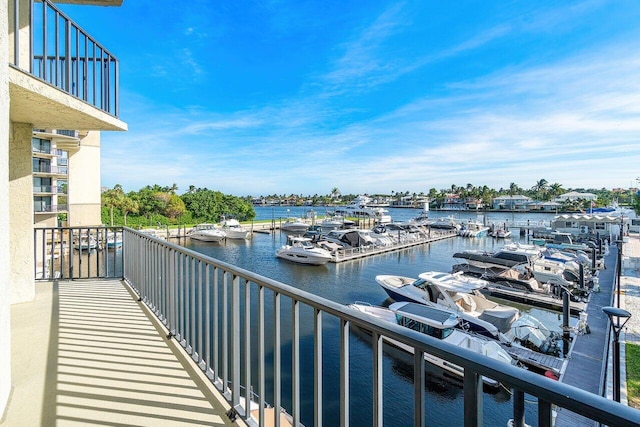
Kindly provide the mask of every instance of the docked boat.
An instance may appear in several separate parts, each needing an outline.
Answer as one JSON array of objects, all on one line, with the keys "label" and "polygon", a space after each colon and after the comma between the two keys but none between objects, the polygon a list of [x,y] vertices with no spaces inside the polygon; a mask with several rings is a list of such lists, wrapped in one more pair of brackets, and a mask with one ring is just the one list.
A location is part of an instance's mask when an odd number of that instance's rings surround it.
[{"label": "docked boat", "polygon": [[470,330],[492,337],[497,338],[500,332],[507,332],[519,315],[519,310],[490,301],[477,290],[486,286],[488,282],[481,279],[465,276],[460,273],[452,274],[432,271],[420,274],[418,279],[403,276],[385,275],[376,276],[376,281],[394,301],[406,301],[415,302],[432,306],[438,306],[455,311],[469,326]]},{"label": "docked boat", "polygon": [[355,226],[355,222],[347,219],[343,216],[339,215],[335,215],[330,217],[324,218],[319,224],[322,230],[347,229],[351,228]]},{"label": "docked boat", "polygon": [[214,224],[198,224],[187,234],[191,239],[209,242],[220,242],[226,238],[226,233],[221,229]]},{"label": "docked boat", "polygon": [[299,218],[287,218],[281,225],[281,230],[286,232],[297,233],[303,233],[307,231],[310,225],[306,223]]},{"label": "docked boat", "polygon": [[368,217],[374,219],[376,223],[388,223],[392,221],[391,217],[388,210],[381,206],[370,206],[374,203],[371,198],[365,195],[359,195],[349,204],[345,206],[339,206],[335,208],[336,213],[349,217]]},{"label": "docked boat", "polygon": [[536,326],[526,326],[532,323],[539,324],[538,320],[528,315],[522,315],[518,309],[488,300],[479,290],[490,284],[484,280],[463,275],[462,272],[452,274],[432,271],[420,274],[418,279],[403,276],[385,275],[376,276],[376,281],[394,301],[403,301],[414,302],[451,311],[457,314],[463,320],[463,327],[480,334],[512,345],[516,339],[518,344],[541,352],[556,351],[555,337],[550,331],[541,329]]},{"label": "docked boat", "polygon": [[454,218],[449,216],[450,217],[443,217],[437,218],[431,221],[427,221],[427,226],[434,229],[449,230],[459,230],[461,227]]},{"label": "docked boat", "polygon": [[510,230],[503,228],[499,228],[492,231],[492,237],[499,239],[505,239],[510,237],[512,233]]},{"label": "docked boat", "polygon": [[499,268],[505,269],[513,267],[520,264],[532,264],[536,259],[540,258],[542,251],[540,247],[529,245],[511,244],[513,245],[506,245],[497,251],[493,252],[489,252],[476,250],[466,250],[462,252],[454,253],[453,257],[466,260],[469,264],[480,269]]},{"label": "docked boat", "polygon": [[[517,364],[514,360],[496,341],[466,332],[458,328],[460,318],[453,312],[436,307],[431,307],[421,304],[409,302],[396,302],[388,308],[359,303],[349,305],[350,308],[357,310],[372,317],[408,328],[443,341],[461,348],[467,349],[507,364]],[[460,377],[464,376],[464,368],[425,352],[424,357],[426,361]],[[389,337],[382,338],[389,344],[410,354],[414,353],[414,348]],[[498,387],[500,382],[487,377],[483,377],[484,384],[494,387]]]},{"label": "docked boat", "polygon": [[461,225],[458,231],[458,235],[462,237],[470,237],[474,238],[479,237],[484,237],[488,235],[489,227],[478,221],[471,220],[466,223]]},{"label": "docked boat", "polygon": [[223,217],[221,224],[221,229],[226,233],[226,238],[231,239],[249,239],[251,232],[251,230],[245,228],[241,225],[237,219],[231,218],[227,218]]},{"label": "docked boat", "polygon": [[121,248],[123,243],[122,235],[121,233],[115,234],[110,234],[109,235],[106,241],[106,246],[108,250],[113,250]]},{"label": "docked boat", "polygon": [[325,249],[315,246],[310,238],[299,236],[289,236],[286,244],[276,251],[276,257],[297,263],[315,265],[323,265],[332,260],[332,256],[330,252]]},{"label": "docked boat", "polygon": [[76,239],[73,245],[76,250],[85,251],[90,251],[100,249],[100,246],[98,241],[95,237],[91,236],[83,236],[77,239]]}]

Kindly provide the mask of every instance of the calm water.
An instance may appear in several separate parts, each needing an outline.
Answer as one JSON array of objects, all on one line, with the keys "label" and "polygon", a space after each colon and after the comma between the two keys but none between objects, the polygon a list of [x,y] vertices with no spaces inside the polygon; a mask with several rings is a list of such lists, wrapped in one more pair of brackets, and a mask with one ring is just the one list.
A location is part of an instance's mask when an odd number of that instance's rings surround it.
[{"label": "calm water", "polygon": [[[375,281],[375,276],[381,274],[394,274],[415,277],[421,272],[433,270],[450,272],[455,261],[451,254],[466,249],[480,249],[495,250],[505,243],[491,238],[470,239],[458,237],[411,249],[338,264],[328,264],[324,266],[307,266],[295,264],[275,258],[275,251],[286,242],[286,235],[277,232],[269,235],[256,233],[249,242],[231,240],[221,244],[187,241],[186,246],[204,254],[342,304],[364,301],[376,305],[388,303],[386,294]],[[412,418],[412,400],[396,396],[411,396],[412,384],[412,366],[395,357],[386,356],[384,362],[385,426],[406,426]],[[433,372],[427,377],[426,412],[430,425],[462,425],[462,389],[457,381],[446,378],[442,373],[430,368]],[[371,398],[369,394],[372,368],[370,344],[355,336],[351,341],[351,423],[355,426],[371,425]],[[325,359],[325,377],[330,379],[324,389],[325,425],[337,424],[339,411],[339,390],[337,386],[339,367],[337,356]],[[512,414],[511,395],[503,390],[497,393],[485,394],[484,405],[485,425],[504,426]],[[302,422],[309,427],[313,420],[313,391],[310,379],[313,372],[313,359],[302,357],[301,368],[310,375],[301,379],[303,395],[302,410]],[[276,219],[291,216],[303,216],[308,209],[291,207],[257,207],[257,219]],[[560,330],[561,318],[558,313],[507,302],[539,318],[551,329]],[[491,221],[512,223],[529,219],[535,221],[552,219],[552,214],[492,214],[485,215]],[[313,349],[312,325],[302,325],[301,338],[301,355]],[[330,326],[323,336],[325,347],[339,349],[339,330],[336,322],[335,327]],[[390,209],[393,219],[399,221],[415,217],[421,212],[416,209]],[[527,423],[532,424],[536,421],[537,406],[527,402]],[[287,378],[283,371],[283,405],[289,405]],[[282,358],[283,364],[288,363],[290,356],[289,343],[283,343]],[[475,214],[458,213],[457,219],[476,218]],[[449,216],[449,212],[431,212],[430,217]],[[513,241],[524,241],[514,229]],[[318,215],[324,215],[324,209],[315,208]]]}]

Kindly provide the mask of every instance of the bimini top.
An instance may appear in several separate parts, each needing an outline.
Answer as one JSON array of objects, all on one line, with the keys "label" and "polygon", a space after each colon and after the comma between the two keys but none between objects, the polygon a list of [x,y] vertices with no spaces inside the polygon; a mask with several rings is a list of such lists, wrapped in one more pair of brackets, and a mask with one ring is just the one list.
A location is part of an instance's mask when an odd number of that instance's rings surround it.
[{"label": "bimini top", "polygon": [[[454,274],[439,272],[431,272],[419,273],[419,278],[430,284],[436,285],[447,291],[454,292],[471,293],[473,290],[480,289],[490,284],[485,280],[462,275],[462,271]],[[421,288],[425,287],[416,281],[413,285]]]}]

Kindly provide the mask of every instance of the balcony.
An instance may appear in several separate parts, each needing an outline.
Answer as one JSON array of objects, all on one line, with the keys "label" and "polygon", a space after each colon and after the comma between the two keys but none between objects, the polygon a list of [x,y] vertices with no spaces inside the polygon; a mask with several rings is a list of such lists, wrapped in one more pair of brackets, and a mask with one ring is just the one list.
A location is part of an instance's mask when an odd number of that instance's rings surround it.
[{"label": "balcony", "polygon": [[[16,388],[7,420],[11,420],[13,408],[24,399],[35,419],[30,425],[54,425],[61,421],[126,423],[119,416],[144,417],[148,409],[155,424],[168,401],[179,409],[168,422],[197,424],[195,417],[208,413],[226,422],[225,412],[250,425],[264,425],[251,415],[245,402],[253,401],[252,412],[264,421],[269,418],[267,404],[273,405],[276,414],[285,406],[293,425],[347,425],[353,424],[383,425],[385,404],[385,342],[388,337],[407,345],[414,353],[408,389],[392,391],[414,408],[404,413],[399,425],[429,426],[425,397],[425,352],[464,368],[461,409],[458,415],[452,414],[451,425],[479,426],[483,424],[483,376],[497,380],[511,391],[514,419],[523,414],[525,400],[537,407],[537,426],[552,426],[554,407],[607,425],[636,426],[640,412],[597,395],[476,354],[386,322],[371,320],[344,306],[131,229],[36,229],[36,259],[47,259],[57,280],[43,288],[48,293],[31,305],[23,304],[14,307],[12,322],[14,336],[35,336],[28,357],[41,357],[38,365],[15,355],[14,362],[24,367],[40,366],[40,371],[30,373],[38,387]],[[104,245],[122,235],[122,248],[109,251],[73,249],[75,239],[91,236]],[[351,336],[359,329],[371,334],[369,355],[350,353]],[[372,381],[364,388],[351,386],[357,375],[351,370],[365,362],[371,366]],[[49,338],[30,334],[31,321],[23,321],[16,311],[24,308],[24,316],[51,319],[37,334],[51,331]],[[336,347],[322,340],[330,333],[339,338]],[[33,409],[34,399],[44,395],[49,397]],[[181,394],[185,388],[191,391],[191,401]],[[170,351],[175,359],[163,359]]]},{"label": "balcony", "polygon": [[224,414],[230,408],[222,406],[220,398],[213,387],[208,387],[193,362],[184,357],[176,357],[181,351],[174,340],[167,340],[162,331],[162,327],[134,297],[132,291],[118,280],[41,282],[36,286],[36,301],[16,305],[11,308],[12,364],[14,390],[3,426],[118,425],[147,425],[160,426],[183,425],[214,426],[233,425]]},{"label": "balcony", "polygon": [[[118,119],[119,113],[119,64],[114,55],[54,6],[51,0],[9,0],[9,36],[10,54],[9,81],[11,104],[10,115],[13,122],[33,123],[35,128],[103,130],[126,130],[127,126]],[[103,4],[119,3],[114,1],[103,1]]]},{"label": "balcony", "polygon": [[43,165],[33,165],[33,174],[52,175],[60,175],[64,176],[68,175],[68,166],[47,165],[41,164]]},{"label": "balcony", "polygon": [[33,193],[36,194],[53,194],[54,192],[54,186],[50,185],[40,185],[38,186],[34,186],[33,189]]},{"label": "balcony", "polygon": [[38,214],[59,213],[66,212],[68,208],[67,205],[40,205],[36,204],[35,206],[34,204],[34,214]]}]

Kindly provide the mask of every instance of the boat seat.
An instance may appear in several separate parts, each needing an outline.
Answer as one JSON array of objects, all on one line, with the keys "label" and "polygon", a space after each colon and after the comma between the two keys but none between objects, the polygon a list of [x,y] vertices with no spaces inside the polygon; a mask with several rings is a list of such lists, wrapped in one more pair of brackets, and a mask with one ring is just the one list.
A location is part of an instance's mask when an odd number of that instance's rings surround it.
[{"label": "boat seat", "polygon": [[460,298],[455,302],[465,311],[475,311],[477,307],[475,301],[468,295],[464,294],[460,296]]}]

